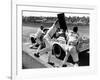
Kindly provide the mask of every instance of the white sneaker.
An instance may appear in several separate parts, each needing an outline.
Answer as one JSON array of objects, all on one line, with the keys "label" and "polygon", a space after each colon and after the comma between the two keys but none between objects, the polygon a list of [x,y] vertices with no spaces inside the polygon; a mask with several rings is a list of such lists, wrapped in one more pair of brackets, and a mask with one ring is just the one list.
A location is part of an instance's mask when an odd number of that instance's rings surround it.
[{"label": "white sneaker", "polygon": [[74,64],[73,68],[74,67],[78,67],[78,64]]}]

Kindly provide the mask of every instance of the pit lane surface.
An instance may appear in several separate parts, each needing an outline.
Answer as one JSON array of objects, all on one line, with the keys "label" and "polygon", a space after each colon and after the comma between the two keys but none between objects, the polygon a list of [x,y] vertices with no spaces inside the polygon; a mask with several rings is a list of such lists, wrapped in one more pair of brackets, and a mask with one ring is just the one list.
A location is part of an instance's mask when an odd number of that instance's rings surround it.
[{"label": "pit lane surface", "polygon": [[[23,61],[22,65],[23,63],[23,68],[47,68],[60,67],[62,63],[62,60],[57,59],[54,55],[52,55],[51,60],[51,62],[55,63],[55,66],[52,66],[47,63],[48,59],[48,55],[49,54],[45,53],[38,58],[37,59],[34,55],[35,52],[36,54],[36,49],[31,49],[29,48],[30,44],[31,43],[24,43],[23,45],[22,58],[22,63]],[[71,66],[69,67],[73,66],[71,63],[65,63],[69,66],[67,67]]]},{"label": "pit lane surface", "polygon": [[[29,48],[30,42],[29,37],[31,33],[36,33],[36,32],[38,28],[36,27],[23,26],[23,31],[22,38],[23,48],[22,55],[24,55],[23,60],[24,61],[23,64],[26,64],[22,67],[25,68],[40,68],[44,67],[42,68],[48,67],[52,67],[52,66],[47,64],[48,54],[45,54],[43,55],[39,58],[34,57],[34,53],[36,52],[36,49],[31,49]],[[89,54],[85,53],[81,53],[79,56],[80,64],[78,65],[83,66],[89,66]],[[62,63],[62,61],[58,59],[53,56],[52,57],[51,61],[54,61],[57,67],[58,66]],[[83,34],[85,34],[85,32],[83,32],[88,30],[86,29],[85,31],[82,27],[82,30],[80,27],[81,31],[79,31]],[[71,62],[72,62],[72,60],[70,56],[68,61]],[[44,66],[44,62],[45,64],[47,66]],[[33,60],[33,62],[29,62],[32,61]],[[34,61],[35,60],[37,61]],[[41,65],[38,65],[39,64]],[[38,66],[35,66],[36,65]]]}]

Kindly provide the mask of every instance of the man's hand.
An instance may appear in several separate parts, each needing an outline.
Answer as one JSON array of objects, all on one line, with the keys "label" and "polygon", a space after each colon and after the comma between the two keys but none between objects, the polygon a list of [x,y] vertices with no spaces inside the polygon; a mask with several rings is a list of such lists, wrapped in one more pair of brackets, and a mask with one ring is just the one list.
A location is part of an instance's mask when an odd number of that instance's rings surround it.
[{"label": "man's hand", "polygon": [[53,26],[57,27],[55,28],[60,28],[58,19],[54,22]]},{"label": "man's hand", "polygon": [[54,23],[54,25],[58,24],[58,18]]}]

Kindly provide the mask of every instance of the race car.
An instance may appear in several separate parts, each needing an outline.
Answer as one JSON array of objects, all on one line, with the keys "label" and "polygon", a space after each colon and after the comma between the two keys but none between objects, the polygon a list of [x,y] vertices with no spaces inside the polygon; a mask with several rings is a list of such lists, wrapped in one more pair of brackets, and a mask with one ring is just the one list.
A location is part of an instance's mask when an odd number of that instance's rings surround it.
[{"label": "race car", "polygon": [[[63,60],[66,54],[65,54],[66,40],[65,41],[64,37],[60,37],[54,40],[52,40],[52,54],[55,55],[56,58]],[[80,37],[79,41],[77,46],[76,46],[78,50],[77,50],[79,54],[83,52],[83,53],[88,52],[89,54],[89,38],[85,37]]]}]

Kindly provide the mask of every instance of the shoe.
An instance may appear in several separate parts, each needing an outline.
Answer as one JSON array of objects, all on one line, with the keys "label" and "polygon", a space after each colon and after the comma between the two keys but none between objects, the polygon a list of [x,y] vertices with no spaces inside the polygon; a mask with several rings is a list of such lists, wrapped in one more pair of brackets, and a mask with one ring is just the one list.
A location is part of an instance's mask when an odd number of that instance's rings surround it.
[{"label": "shoe", "polygon": [[40,53],[34,53],[34,56],[38,58],[40,57],[39,54]]},{"label": "shoe", "polygon": [[78,67],[79,65],[78,64],[74,64],[74,67]]},{"label": "shoe", "polygon": [[47,63],[51,65],[54,66],[54,63],[50,62]]},{"label": "shoe", "polygon": [[63,64],[62,67],[67,67],[67,65],[65,64]]},{"label": "shoe", "polygon": [[33,49],[33,45],[30,45],[29,48],[32,49]]},{"label": "shoe", "polygon": [[36,47],[32,45],[31,47],[30,45],[30,49],[37,49],[37,47]]},{"label": "shoe", "polygon": [[30,47],[30,49],[35,49],[32,47],[34,46]]}]

